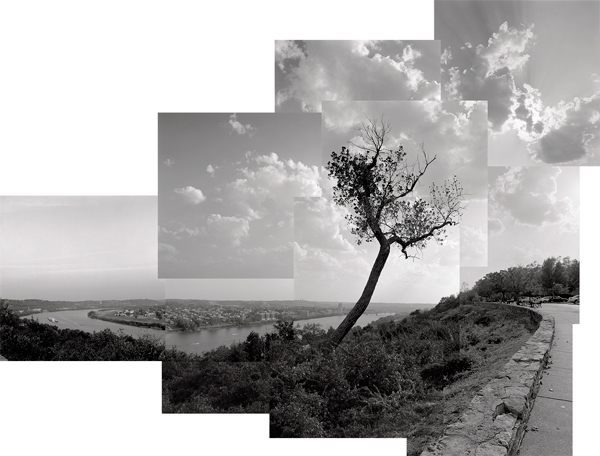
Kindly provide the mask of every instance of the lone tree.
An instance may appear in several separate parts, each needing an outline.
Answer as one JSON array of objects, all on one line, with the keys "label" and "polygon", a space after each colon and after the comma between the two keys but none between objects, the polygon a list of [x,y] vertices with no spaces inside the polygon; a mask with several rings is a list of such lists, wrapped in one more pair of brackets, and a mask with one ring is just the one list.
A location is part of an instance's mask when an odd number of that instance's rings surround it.
[{"label": "lone tree", "polygon": [[356,235],[358,244],[376,239],[379,244],[379,251],[364,290],[356,304],[332,335],[330,341],[333,348],[337,347],[369,305],[378,280],[387,260],[392,244],[399,246],[406,259],[417,257],[431,238],[441,244],[446,237],[446,227],[458,224],[463,208],[463,190],[456,177],[445,181],[442,187],[432,184],[430,188],[430,198],[424,199],[413,195],[416,185],[437,157],[429,158],[422,146],[422,161],[418,158],[409,164],[402,145],[395,151],[386,147],[391,126],[387,121],[368,118],[368,122],[356,127],[362,139],[359,144],[351,143],[354,151],[343,146],[340,153],[333,152],[327,168],[330,177],[336,181],[333,191],[334,202],[351,210],[346,218],[351,232]]}]

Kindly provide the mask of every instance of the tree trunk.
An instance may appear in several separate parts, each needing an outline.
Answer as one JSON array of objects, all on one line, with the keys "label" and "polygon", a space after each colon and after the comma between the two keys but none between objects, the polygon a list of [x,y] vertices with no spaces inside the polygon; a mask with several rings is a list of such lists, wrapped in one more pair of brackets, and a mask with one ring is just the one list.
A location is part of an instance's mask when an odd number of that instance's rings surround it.
[{"label": "tree trunk", "polygon": [[370,301],[381,273],[384,267],[390,252],[390,247],[389,242],[381,245],[377,256],[366,285],[360,298],[355,305],[335,331],[330,340],[330,344],[333,348],[337,347],[369,305]]}]

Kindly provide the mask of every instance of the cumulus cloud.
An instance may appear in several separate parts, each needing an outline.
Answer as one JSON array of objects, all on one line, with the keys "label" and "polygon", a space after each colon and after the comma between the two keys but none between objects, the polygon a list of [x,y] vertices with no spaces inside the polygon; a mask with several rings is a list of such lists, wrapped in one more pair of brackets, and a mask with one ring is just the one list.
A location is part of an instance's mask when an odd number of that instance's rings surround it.
[{"label": "cumulus cloud", "polygon": [[540,123],[543,127],[540,133],[534,137],[537,141],[528,147],[535,158],[549,164],[560,163],[566,163],[584,159],[593,152],[591,143],[598,138],[600,115],[600,92],[590,97],[584,98],[575,98],[573,102],[566,103],[561,101],[556,107],[545,109]]},{"label": "cumulus cloud", "polygon": [[[366,111],[377,118],[376,111],[384,111],[393,122],[394,131],[388,136],[388,146],[392,148],[402,145],[409,152],[419,154],[422,144],[429,153],[432,149],[443,147],[444,152],[437,155],[436,166],[431,168],[428,174],[442,180],[448,176],[436,176],[439,169],[446,175],[448,171],[447,166],[451,166],[453,173],[459,173],[464,182],[469,182],[469,192],[472,193],[474,187],[487,193],[487,143],[488,139],[487,118],[487,101],[442,101],[408,102],[395,104],[375,102],[333,102],[325,103],[322,115],[323,124],[326,128],[325,137],[334,132],[338,135],[351,135],[357,133],[352,129],[364,121]],[[363,141],[359,136],[349,137],[349,142],[360,145]]]},{"label": "cumulus cloud", "polygon": [[168,159],[163,162],[166,166],[171,167],[175,162],[173,160],[169,159]]},{"label": "cumulus cloud", "polygon": [[325,198],[295,198],[294,209],[294,241],[303,247],[309,245],[314,248],[330,250],[338,250],[344,252],[353,252],[356,248],[342,234],[343,227],[346,225],[345,218],[348,212],[345,208],[334,204],[332,201]]},{"label": "cumulus cloud", "polygon": [[223,216],[219,214],[211,214],[206,218],[206,223],[201,229],[201,234],[205,242],[217,245],[236,246],[240,245],[242,239],[247,237],[250,232],[250,224],[247,218],[232,216]]},{"label": "cumulus cloud", "polygon": [[451,59],[452,59],[452,55],[451,50],[450,48],[445,48],[441,56],[441,61],[442,65],[447,66]]},{"label": "cumulus cloud", "polygon": [[[237,163],[237,178],[222,184],[219,198],[211,198],[211,206],[205,206],[204,212],[194,212],[184,221],[172,221],[159,228],[159,234],[166,236],[165,240],[178,240],[182,242],[187,238],[194,238],[194,242],[209,246],[232,247],[241,247],[245,250],[237,250],[237,258],[246,257],[252,252],[265,255],[291,256],[291,247],[287,246],[287,251],[276,250],[274,245],[261,252],[256,246],[243,245],[244,240],[251,238],[251,228],[255,226],[257,230],[257,236],[266,236],[273,242],[291,242],[293,222],[293,205],[295,196],[322,196],[321,184],[322,170],[315,166],[308,166],[298,161],[280,158],[276,153],[264,154],[248,152],[243,161]],[[188,186],[174,190],[189,203],[198,204],[206,199],[200,190]],[[219,167],[209,164],[207,171],[210,175]]]},{"label": "cumulus cloud", "polygon": [[536,40],[532,27],[510,28],[506,22],[489,39],[486,45],[471,46],[468,42],[459,50],[461,57],[467,57],[468,65],[454,66],[454,60],[450,48],[445,49],[442,58],[442,72],[446,81],[444,87],[449,99],[484,99],[489,101],[489,122],[494,133],[505,132],[510,129],[514,130],[520,139],[527,143],[527,149],[534,161],[550,164],[589,164],[599,145],[600,92],[586,98],[576,98],[571,102],[562,101],[555,106],[544,106],[541,91],[524,82],[520,88],[515,82],[515,77],[525,66],[529,60],[528,50]]},{"label": "cumulus cloud", "polygon": [[169,244],[163,243],[158,243],[158,251],[159,261],[161,262],[176,263],[180,261],[178,258],[179,251],[173,246]]},{"label": "cumulus cloud", "polygon": [[207,167],[206,171],[208,172],[211,177],[215,177],[214,176],[216,170],[216,167],[213,167],[210,163]]},{"label": "cumulus cloud", "polygon": [[594,152],[595,140],[597,143],[600,117],[600,92],[588,97],[580,98],[576,97],[573,101],[568,103],[563,101],[552,107],[544,106],[540,91],[527,84],[523,84],[523,88],[516,91],[515,103],[512,108],[513,113],[511,123],[515,128],[520,139],[528,143],[528,150],[534,160],[545,163],[554,164],[566,163],[573,164],[585,164]]},{"label": "cumulus cloud", "polygon": [[489,107],[488,118],[493,129],[497,131],[501,130],[504,124],[509,118],[514,95],[516,91],[513,77],[507,71],[499,72],[483,79],[474,69],[465,70],[461,73],[456,67],[449,70],[450,78],[450,82],[445,86],[448,93],[449,99],[485,99],[489,101]]},{"label": "cumulus cloud", "polygon": [[499,219],[495,218],[492,218],[488,220],[488,233],[491,235],[496,235],[500,234],[505,231],[505,226],[503,222]]},{"label": "cumulus cloud", "polygon": [[522,90],[518,90],[516,95],[515,102],[513,106],[513,116],[512,120],[513,124],[516,128],[518,135],[522,140],[530,142],[538,139],[544,130],[543,113],[544,110],[540,91],[525,83]]},{"label": "cumulus cloud", "polygon": [[286,72],[286,61],[292,61],[296,60],[301,59],[306,56],[298,42],[291,40],[276,40],[275,43],[275,60],[277,65],[282,72]]},{"label": "cumulus cloud", "polygon": [[[374,41],[308,41],[305,52],[294,45],[284,43],[276,44],[276,61],[278,66],[285,69],[285,86],[276,92],[276,102],[278,107],[290,100],[296,100],[304,112],[321,112],[321,100],[364,99],[383,100],[436,99],[440,97],[439,84],[435,81],[426,79],[419,65],[422,55],[415,45],[403,44],[401,49],[394,55],[385,55],[380,53],[379,43]],[[290,58],[294,60],[294,65],[286,66],[285,61]]]},{"label": "cumulus cloud", "polygon": [[169,244],[163,243],[158,243],[158,251],[162,253],[175,254],[179,253],[177,249],[173,246]]},{"label": "cumulus cloud", "polygon": [[558,224],[564,227],[573,226],[577,212],[571,199],[567,197],[557,198],[557,184],[556,179],[561,172],[560,168],[552,167],[516,167],[510,169],[504,174],[498,177],[491,187],[489,196],[493,210],[499,213],[508,214],[517,224],[538,227],[554,224]]},{"label": "cumulus cloud", "polygon": [[522,69],[529,57],[526,51],[533,41],[535,37],[532,30],[533,26],[520,30],[511,27],[505,22],[500,26],[499,30],[490,37],[486,46],[481,44],[474,48],[470,46],[464,46],[461,50],[470,57],[470,64],[465,68],[451,66],[453,61],[450,51],[446,52],[442,62],[446,62],[444,71],[450,78],[444,86],[449,99],[475,99],[488,100],[489,120],[494,131],[501,131],[507,121],[511,116],[513,107],[517,102],[518,90],[512,73]]},{"label": "cumulus cloud", "polygon": [[176,226],[172,228],[168,228],[164,226],[159,226],[159,234],[164,234],[169,235],[177,239],[181,239],[183,234],[192,237],[197,237],[200,233],[200,228],[196,227],[191,228],[181,223],[172,222],[167,225],[173,226],[174,225]]},{"label": "cumulus cloud", "polygon": [[197,205],[201,203],[207,199],[203,194],[201,190],[197,189],[192,186],[186,186],[188,187],[174,189],[174,193],[181,195],[183,199],[187,202],[192,204]]},{"label": "cumulus cloud", "polygon": [[229,123],[231,126],[233,131],[240,135],[248,134],[251,135],[255,132],[255,128],[248,124],[244,125],[240,123],[237,119],[236,112],[230,115]]},{"label": "cumulus cloud", "polygon": [[498,32],[493,34],[488,41],[488,46],[478,45],[475,52],[487,63],[487,77],[499,70],[505,68],[512,72],[523,68],[530,56],[525,52],[535,38],[532,25],[525,29],[521,30],[509,27],[506,21],[500,27]]},{"label": "cumulus cloud", "polygon": [[293,197],[298,196],[321,196],[322,192],[320,184],[321,174],[318,167],[305,165],[299,161],[289,159],[284,161],[275,153],[263,155],[248,152],[246,166],[239,169],[237,179],[226,186],[224,190],[227,194],[227,198],[236,208],[239,213],[252,218],[262,218],[270,214],[280,216],[282,211],[291,213],[293,209]]}]

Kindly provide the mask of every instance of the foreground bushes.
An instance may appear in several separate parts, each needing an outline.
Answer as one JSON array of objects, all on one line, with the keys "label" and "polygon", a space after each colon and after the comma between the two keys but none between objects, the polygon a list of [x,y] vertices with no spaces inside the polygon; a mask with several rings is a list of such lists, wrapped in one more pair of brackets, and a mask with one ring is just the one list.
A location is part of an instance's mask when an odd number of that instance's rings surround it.
[{"label": "foreground bushes", "polygon": [[[270,413],[270,437],[405,437],[426,435],[430,431],[423,427],[423,420],[436,419],[443,425],[446,418],[439,405],[440,400],[451,385],[464,379],[496,359],[494,354],[509,341],[519,341],[523,336],[528,337],[536,329],[528,315],[513,312],[509,309],[491,309],[479,305],[461,304],[457,298],[444,298],[437,307],[427,312],[417,311],[401,321],[386,321],[363,328],[354,328],[341,345],[332,352],[327,345],[328,333],[316,324],[299,328],[288,322],[278,323],[271,334],[251,333],[245,341],[217,349],[202,356],[190,355],[172,350],[167,352],[163,366],[163,413]],[[519,348],[509,347],[509,356]],[[439,417],[434,416],[433,409],[438,410]]]},{"label": "foreground bushes", "polygon": [[149,336],[144,336],[137,338],[125,335],[116,334],[108,329],[98,332],[90,333],[78,330],[61,329],[26,318],[22,319],[15,315],[6,302],[0,302],[0,353],[9,360],[42,360],[46,361],[61,360],[108,361],[118,361],[123,360],[130,361],[159,360],[163,357],[165,348],[164,343]]}]

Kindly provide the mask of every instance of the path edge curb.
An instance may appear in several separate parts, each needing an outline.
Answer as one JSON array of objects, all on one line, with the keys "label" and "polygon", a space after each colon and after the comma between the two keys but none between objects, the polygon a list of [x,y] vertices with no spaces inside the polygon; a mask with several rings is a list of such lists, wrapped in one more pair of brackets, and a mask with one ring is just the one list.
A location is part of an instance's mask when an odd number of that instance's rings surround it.
[{"label": "path edge curb", "polygon": [[[532,317],[539,322],[539,327],[526,343],[521,347],[490,382],[475,394],[468,408],[457,422],[448,426],[445,430],[443,436],[422,452],[420,456],[513,456],[517,454],[526,431],[529,417],[542,381],[543,373],[548,363],[555,332],[555,321],[553,316],[542,314],[532,309],[510,306],[519,312],[530,312]],[[481,303],[482,306],[507,306],[504,304]]]}]

